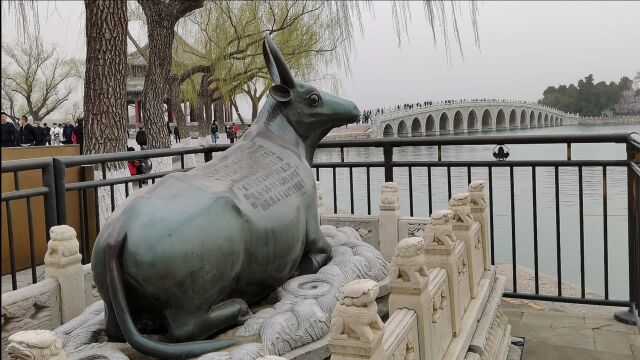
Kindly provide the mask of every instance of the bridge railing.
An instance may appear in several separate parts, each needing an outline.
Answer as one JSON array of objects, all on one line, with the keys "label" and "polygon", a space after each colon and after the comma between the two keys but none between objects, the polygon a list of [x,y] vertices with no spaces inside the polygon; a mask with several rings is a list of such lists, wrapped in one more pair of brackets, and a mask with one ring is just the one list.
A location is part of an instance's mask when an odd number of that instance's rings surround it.
[{"label": "bridge railing", "polygon": [[[496,245],[503,252],[508,250],[512,279],[511,290],[503,295],[508,297],[577,303],[635,307],[640,297],[640,138],[637,133],[590,135],[487,136],[413,138],[342,141],[324,141],[319,144],[319,153],[329,149],[332,161],[315,162],[312,166],[321,184],[329,183],[330,191],[325,198],[325,203],[333,203],[333,212],[356,213],[356,206],[363,214],[372,214],[372,191],[384,182],[405,179],[409,186],[400,189],[408,199],[410,216],[414,216],[415,204],[420,201],[426,204],[426,215],[435,210],[435,197],[446,193],[449,200],[453,192],[465,191],[467,183],[478,178],[486,178],[489,189],[489,228],[492,262],[496,260]],[[84,215],[80,224],[81,250],[85,263],[90,257],[89,223],[86,200],[91,190],[97,199],[97,188],[110,190],[110,208],[115,210],[114,187],[125,185],[126,196],[130,196],[129,185],[146,180],[153,182],[168,173],[186,171],[184,157],[189,154],[203,154],[205,162],[211,160],[214,152],[222,151],[231,146],[222,144],[187,148],[141,151],[135,152],[8,161],[2,161],[2,174],[11,173],[16,179],[21,171],[41,169],[42,186],[23,190],[16,182],[16,190],[1,193],[6,224],[11,224],[11,210],[14,204],[44,197],[44,220],[47,227],[66,223],[67,207],[65,193],[81,192],[79,207]],[[460,146],[471,147],[496,144],[524,144],[539,146],[554,144],[566,147],[566,158],[561,160],[542,159],[497,161],[447,160]],[[90,164],[103,172],[111,163],[168,156],[181,157],[180,166],[170,171],[102,180],[83,180],[71,183],[65,180],[66,169]],[[609,234],[609,223],[613,218],[609,213],[609,178],[621,170],[627,170],[627,189],[616,188],[616,192],[624,192],[627,200],[627,244],[612,243]],[[589,184],[601,184],[602,213],[600,219],[603,229],[598,246],[604,250],[600,259],[585,256],[585,250],[593,244],[585,244],[585,222],[595,222],[598,214],[585,217],[584,200],[585,169],[588,169]],[[533,286],[531,291],[523,290],[518,268],[522,244],[516,231],[516,211],[530,208],[532,243],[526,246],[533,249]],[[572,158],[574,144],[587,144],[593,148],[605,143],[626,144],[626,157],[601,160],[576,160]],[[612,280],[628,282],[628,293],[611,296],[610,268],[621,266],[619,260],[611,261],[611,247],[626,247],[628,267],[623,280],[618,275]],[[579,200],[561,212],[560,170],[569,169],[577,174],[577,181],[573,184]],[[395,149],[426,147],[435,150],[436,159],[403,160],[394,156]],[[537,205],[541,192],[540,181],[551,179],[554,215],[550,218],[547,207],[544,216]],[[578,242],[575,248],[566,248],[571,242],[566,236],[572,235],[562,231],[563,215],[568,212],[578,216]],[[586,269],[602,268],[602,294],[594,295],[587,290]],[[13,237],[14,230],[8,225],[9,239],[8,249],[14,290],[17,286],[15,275],[20,268],[15,267],[15,242],[30,240]],[[515,170],[531,179],[531,196],[515,195]],[[578,273],[579,293],[570,295],[565,292],[566,268]],[[353,151],[382,151],[378,158],[350,161]],[[554,247],[541,248],[540,232],[544,229],[553,229]],[[543,274],[540,262],[542,258],[555,260],[555,272]],[[552,291],[541,286],[541,278],[552,276],[556,285]],[[508,206],[496,207],[496,193],[508,197]],[[34,283],[36,271],[35,255],[31,253],[31,268]],[[353,184],[359,184],[365,194],[356,194]],[[464,178],[456,183],[453,175]],[[498,210],[502,221],[495,221]],[[439,178],[433,176],[437,172],[444,175]],[[425,195],[418,197],[418,189]],[[337,206],[346,202],[346,208]],[[94,226],[99,232],[99,223]],[[340,183],[337,174],[343,179]]]}]

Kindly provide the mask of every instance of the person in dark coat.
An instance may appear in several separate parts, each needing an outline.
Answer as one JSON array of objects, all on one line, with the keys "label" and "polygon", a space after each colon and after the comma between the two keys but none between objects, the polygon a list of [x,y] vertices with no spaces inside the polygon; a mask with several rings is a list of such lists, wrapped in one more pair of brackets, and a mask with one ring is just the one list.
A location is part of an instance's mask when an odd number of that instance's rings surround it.
[{"label": "person in dark coat", "polygon": [[80,154],[83,154],[83,144],[84,146],[83,137],[83,119],[77,119],[77,121],[76,125],[73,130],[73,134],[75,135],[76,143],[80,145]]},{"label": "person in dark coat", "polygon": [[16,146],[17,138],[17,132],[15,126],[12,121],[8,121],[8,116],[5,112],[1,112],[1,147],[12,147]]},{"label": "person in dark coat", "polygon": [[30,146],[34,144],[36,139],[36,133],[35,129],[28,121],[27,116],[22,116],[20,119],[20,126],[18,130],[18,134],[17,143],[18,146]]},{"label": "person in dark coat", "polygon": [[51,129],[46,122],[43,125],[43,128],[45,132],[45,141],[46,145],[51,145]]},{"label": "person in dark coat", "polygon": [[73,128],[74,130],[73,125],[71,125],[67,120],[64,125],[62,130],[63,132],[63,144],[72,144]]},{"label": "person in dark coat", "polygon": [[136,134],[136,142],[140,147],[141,149],[146,148],[147,144],[147,139],[146,132],[144,129],[142,123],[139,127],[139,129]]},{"label": "person in dark coat", "polygon": [[40,126],[40,123],[35,123],[35,128],[34,128],[36,136],[35,135],[35,140],[34,145],[37,146],[45,146],[46,142],[46,134],[44,128]]},{"label": "person in dark coat", "polygon": [[179,126],[175,126],[173,130],[173,132],[174,138],[176,143],[180,143],[180,133],[178,127]]}]

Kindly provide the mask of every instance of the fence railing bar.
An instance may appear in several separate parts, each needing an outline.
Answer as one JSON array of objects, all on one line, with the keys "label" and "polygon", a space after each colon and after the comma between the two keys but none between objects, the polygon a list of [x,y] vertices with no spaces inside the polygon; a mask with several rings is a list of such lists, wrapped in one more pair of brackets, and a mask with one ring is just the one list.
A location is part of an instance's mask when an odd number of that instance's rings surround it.
[{"label": "fence railing bar", "polygon": [[532,199],[533,221],[533,229],[534,263],[534,278],[535,294],[539,294],[539,264],[538,241],[538,235],[537,212],[537,186],[536,167],[532,167]]},{"label": "fence railing bar", "polygon": [[557,292],[558,296],[562,296],[562,271],[561,248],[561,234],[560,211],[559,184],[559,169],[557,165],[554,168],[555,196],[556,234],[556,255],[557,277]]},{"label": "fence railing bar", "polygon": [[7,221],[8,240],[9,244],[10,266],[12,287],[13,291],[17,289],[16,261],[15,248],[12,219],[11,206],[10,201],[5,201]]},{"label": "fence railing bar", "polygon": [[490,248],[491,256],[491,264],[495,266],[495,248],[494,219],[494,208],[493,185],[493,181],[492,174],[493,168],[489,166],[488,171],[489,190],[490,206],[490,232],[491,244]]},{"label": "fence railing bar", "polygon": [[602,168],[603,177],[602,186],[602,196],[603,218],[603,250],[604,272],[604,287],[605,299],[609,299],[609,265],[608,242],[608,184],[607,169],[605,165]]},{"label": "fence railing bar", "polygon": [[514,168],[510,166],[510,179],[509,177],[510,185],[510,204],[511,220],[511,224],[512,262],[512,270],[513,288],[513,292],[517,292],[517,260],[516,253],[517,255],[516,247],[515,206],[514,181]]},{"label": "fence railing bar", "polygon": [[584,216],[583,193],[583,167],[579,165],[578,170],[578,185],[579,207],[579,226],[580,248],[580,271],[581,293],[581,297],[585,298],[586,294],[585,277],[585,255],[584,232]]}]

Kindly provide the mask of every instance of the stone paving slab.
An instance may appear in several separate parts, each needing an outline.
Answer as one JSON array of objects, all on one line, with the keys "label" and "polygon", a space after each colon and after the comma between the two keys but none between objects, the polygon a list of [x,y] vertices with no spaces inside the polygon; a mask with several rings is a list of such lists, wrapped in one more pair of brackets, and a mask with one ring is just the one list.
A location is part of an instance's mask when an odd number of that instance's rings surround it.
[{"label": "stone paving slab", "polygon": [[[548,302],[524,301],[517,299],[502,299],[503,312],[508,316],[512,329],[512,335],[525,338],[522,360],[584,359],[611,359],[640,360],[640,334],[637,327],[623,324],[613,320],[613,313],[621,309],[608,307],[590,306],[592,315],[585,315],[581,306],[573,304],[568,308],[566,303],[558,307],[558,303]],[[576,307],[572,312],[572,307]]]}]

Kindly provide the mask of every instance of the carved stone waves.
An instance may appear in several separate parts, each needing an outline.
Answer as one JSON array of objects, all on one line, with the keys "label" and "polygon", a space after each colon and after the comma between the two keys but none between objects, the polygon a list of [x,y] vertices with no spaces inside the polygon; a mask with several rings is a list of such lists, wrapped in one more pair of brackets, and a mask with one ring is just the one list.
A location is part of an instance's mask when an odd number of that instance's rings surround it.
[{"label": "carved stone waves", "polygon": [[22,360],[26,359],[35,360],[67,360],[66,355],[62,348],[61,342],[53,332],[46,330],[31,330],[29,331],[21,331],[14,334],[9,337],[9,344],[7,348],[9,359],[14,360]]},{"label": "carved stone waves", "polygon": [[[229,350],[202,355],[198,360],[212,360],[253,359],[270,355],[282,355],[294,349],[321,339],[329,333],[330,321],[342,287],[352,281],[362,279],[369,279],[370,283],[377,284],[388,276],[389,268],[383,257],[376,249],[362,241],[357,231],[351,228],[337,228],[333,226],[323,225],[321,230],[332,246],[332,260],[317,273],[293,278],[276,290],[275,295],[277,299],[275,304],[264,307],[248,319],[242,326],[224,335],[244,338],[244,342],[257,340],[261,343],[249,342]],[[95,354],[100,354],[105,359],[129,359],[128,355],[135,352],[127,344],[103,342],[98,342],[99,335],[103,329],[104,308],[101,300],[89,306],[83,314],[55,330],[62,340],[63,347],[72,360],[86,360],[95,358]],[[374,292],[369,292],[366,296],[374,296]],[[342,299],[346,304],[350,301]]]}]

